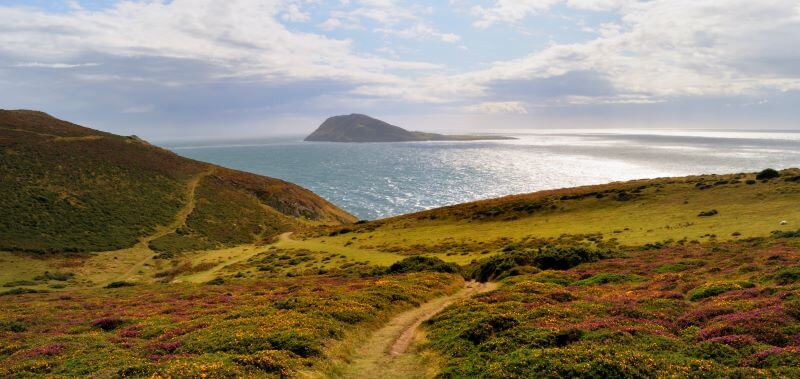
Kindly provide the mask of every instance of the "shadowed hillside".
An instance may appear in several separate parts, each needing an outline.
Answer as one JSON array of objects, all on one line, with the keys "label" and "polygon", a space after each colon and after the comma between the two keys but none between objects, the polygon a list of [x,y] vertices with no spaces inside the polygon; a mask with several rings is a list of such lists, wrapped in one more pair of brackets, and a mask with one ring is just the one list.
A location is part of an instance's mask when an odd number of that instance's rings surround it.
[{"label": "shadowed hillside", "polygon": [[44,252],[91,251],[115,250],[146,242],[157,251],[179,251],[254,242],[311,224],[338,224],[353,221],[353,217],[307,190],[287,182],[219,167],[181,157],[169,151],[151,145],[134,136],[123,137],[78,126],[36,111],[0,111],[0,215],[0,250]]}]

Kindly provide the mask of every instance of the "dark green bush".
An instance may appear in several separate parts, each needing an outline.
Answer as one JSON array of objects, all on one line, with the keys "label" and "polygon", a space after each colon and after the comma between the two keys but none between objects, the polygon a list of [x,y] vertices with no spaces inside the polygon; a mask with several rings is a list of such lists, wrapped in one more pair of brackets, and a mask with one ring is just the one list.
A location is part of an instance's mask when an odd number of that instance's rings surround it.
[{"label": "dark green bush", "polygon": [[690,292],[688,299],[693,301],[716,296],[726,292],[747,288],[752,288],[756,286],[752,283],[748,282],[721,282],[719,283],[712,283],[701,285]]},{"label": "dark green bush", "polygon": [[391,265],[388,270],[389,273],[397,273],[420,272],[424,271],[450,273],[460,273],[461,269],[459,266],[453,263],[447,263],[438,258],[422,256],[413,256],[404,259]]},{"label": "dark green bush", "polygon": [[135,283],[128,282],[124,281],[114,281],[105,286],[104,288],[109,289],[127,287],[135,286]]},{"label": "dark green bush", "polygon": [[4,331],[18,333],[27,331],[28,327],[25,323],[19,321],[11,320],[0,320],[0,331]]},{"label": "dark green bush", "polygon": [[26,286],[30,286],[37,285],[38,283],[34,281],[24,280],[18,280],[9,282],[3,284],[3,287],[11,287]]},{"label": "dark green bush", "polygon": [[219,278],[219,277],[206,282],[206,284],[211,285],[220,285],[225,284],[225,280],[223,278]]},{"label": "dark green bush", "polygon": [[646,280],[647,279],[639,275],[631,274],[600,273],[586,279],[578,281],[574,284],[579,285],[595,285],[613,283],[633,282]]},{"label": "dark green bush", "polygon": [[532,266],[544,270],[565,270],[583,263],[596,261],[614,255],[610,251],[591,248],[582,246],[562,247],[551,247],[513,251],[491,257],[482,261],[472,274],[472,277],[480,281],[485,281],[493,279],[501,279],[509,276],[513,276],[515,271],[523,272],[515,268],[526,266]]},{"label": "dark green bush", "polygon": [[74,273],[62,272],[53,272],[45,271],[43,275],[38,276],[33,279],[40,281],[54,280],[55,281],[67,281],[74,278]]},{"label": "dark green bush", "polygon": [[780,270],[778,272],[776,275],[776,281],[780,284],[786,285],[787,284],[791,284],[796,282],[800,280],[800,266],[794,266],[792,267],[787,267]]},{"label": "dark green bush", "polygon": [[0,293],[0,296],[17,295],[26,294],[41,293],[45,293],[48,291],[39,290],[28,288],[16,288]]},{"label": "dark green bush", "polygon": [[709,217],[717,215],[719,212],[715,209],[711,209],[713,210],[703,211],[698,214],[698,217]]},{"label": "dark green bush", "polygon": [[116,329],[124,324],[124,321],[120,319],[112,317],[106,317],[104,318],[98,319],[92,322],[91,325],[92,327],[100,329],[104,331],[111,331]]},{"label": "dark green bush", "polygon": [[756,177],[757,180],[767,180],[775,178],[780,177],[780,173],[777,170],[769,168],[758,173]]},{"label": "dark green bush", "polygon": [[772,233],[772,237],[777,239],[778,238],[800,238],[800,230],[795,230],[797,231],[773,231]]}]

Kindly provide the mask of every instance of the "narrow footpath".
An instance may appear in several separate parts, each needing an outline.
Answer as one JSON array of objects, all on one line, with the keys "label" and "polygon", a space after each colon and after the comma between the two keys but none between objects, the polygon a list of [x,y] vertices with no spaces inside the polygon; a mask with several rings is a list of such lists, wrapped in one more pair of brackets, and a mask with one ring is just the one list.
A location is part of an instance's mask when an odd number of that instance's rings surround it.
[{"label": "narrow footpath", "polygon": [[351,362],[334,376],[338,378],[426,378],[433,374],[423,358],[415,348],[414,342],[418,327],[425,321],[431,318],[448,306],[456,301],[470,297],[476,294],[493,290],[498,287],[496,283],[486,283],[468,282],[463,289],[452,295],[436,298],[414,309],[405,312],[392,319],[387,325],[371,334],[363,344],[357,350]]}]

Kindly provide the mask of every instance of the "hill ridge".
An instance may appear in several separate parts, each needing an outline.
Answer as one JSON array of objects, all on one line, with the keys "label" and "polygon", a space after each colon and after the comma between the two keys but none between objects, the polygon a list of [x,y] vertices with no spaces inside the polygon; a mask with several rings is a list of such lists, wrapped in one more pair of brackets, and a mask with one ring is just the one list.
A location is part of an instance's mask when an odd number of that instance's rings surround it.
[{"label": "hill ridge", "polygon": [[2,178],[0,211],[8,216],[0,224],[0,250],[44,252],[93,251],[112,251],[137,245],[143,237],[157,233],[161,225],[170,225],[185,204],[183,194],[191,179],[209,171],[197,185],[197,208],[186,214],[186,221],[171,232],[147,242],[154,250],[168,252],[229,246],[271,237],[288,230],[298,230],[314,224],[339,224],[353,222],[355,218],[310,191],[285,181],[229,169],[181,157],[173,152],[150,144],[134,136],[125,137],[87,128],[58,119],[41,112],[0,110],[0,165]]}]

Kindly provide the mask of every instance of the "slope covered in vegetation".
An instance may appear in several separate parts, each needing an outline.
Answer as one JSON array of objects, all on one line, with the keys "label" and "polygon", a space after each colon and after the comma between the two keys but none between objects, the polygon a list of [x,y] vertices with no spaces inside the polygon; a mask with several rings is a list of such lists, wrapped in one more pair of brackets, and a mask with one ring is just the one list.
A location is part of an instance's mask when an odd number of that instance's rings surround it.
[{"label": "slope covered in vegetation", "polygon": [[[154,248],[170,251],[214,247],[250,242],[310,223],[342,223],[354,220],[350,215],[303,188],[275,179],[230,170],[183,158],[166,150],[151,145],[135,137],[123,137],[93,130],[56,119],[43,113],[30,111],[0,111],[0,215],[0,250],[42,252],[88,251],[114,250],[132,246],[147,236],[157,232],[159,226],[170,225],[187,201],[195,200],[197,207],[175,233],[170,233],[152,242]],[[193,179],[199,181],[195,194],[188,191],[187,186]]]},{"label": "slope covered in vegetation", "polygon": [[[452,306],[427,323],[429,346],[445,358],[441,377],[565,378],[576,377],[776,377],[797,378],[800,373],[800,235],[800,231],[744,241],[667,247],[649,250],[617,251],[614,257],[586,263],[573,262],[574,251],[519,250],[507,252],[477,264],[474,273],[498,272],[503,279],[499,290]],[[501,273],[495,270],[499,261],[510,262]],[[561,267],[542,263],[553,261],[560,256]],[[544,255],[551,259],[536,260]]]},{"label": "slope covered in vegetation", "polygon": [[653,179],[547,191],[462,204],[391,218],[310,233],[306,235],[305,244],[319,246],[357,248],[367,251],[407,255],[430,255],[462,264],[520,246],[564,245],[569,246],[581,244],[603,248],[674,244],[687,244],[744,239],[769,235],[773,231],[795,230],[800,223],[800,169],[777,171],[778,177],[758,177],[759,173],[749,173]]},{"label": "slope covered in vegetation", "polygon": [[380,277],[358,278],[309,277],[292,279],[215,281],[210,284],[166,284],[133,286],[116,285],[111,288],[63,292],[59,294],[30,294],[0,296],[0,377],[172,377],[176,378],[299,377],[304,371],[325,371],[334,357],[329,355],[330,348],[359,330],[384,321],[390,316],[434,297],[454,292],[463,286],[463,280],[451,274],[412,273]]},{"label": "slope covered in vegetation", "polygon": [[[348,371],[355,348],[394,315],[441,295],[456,293],[466,279],[497,282],[500,288],[474,298],[457,301],[426,323],[410,351],[415,365],[443,377],[799,377],[800,361],[800,170],[655,179],[541,192],[452,206],[383,220],[351,222],[352,217],[298,186],[182,158],[137,139],[89,130],[33,111],[0,112],[0,251],[0,271],[0,376],[197,377],[322,377]],[[32,254],[26,252],[90,251],[76,254]]]}]

